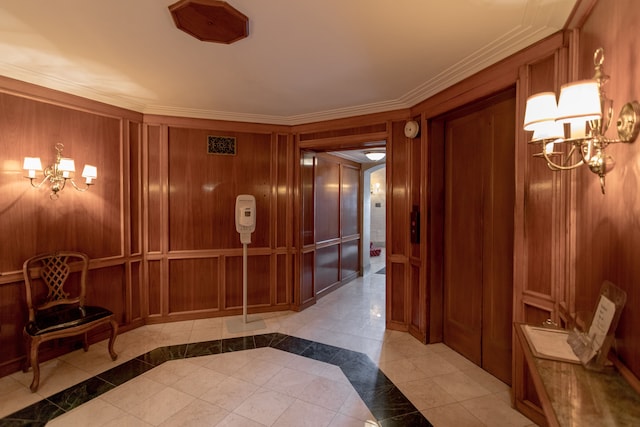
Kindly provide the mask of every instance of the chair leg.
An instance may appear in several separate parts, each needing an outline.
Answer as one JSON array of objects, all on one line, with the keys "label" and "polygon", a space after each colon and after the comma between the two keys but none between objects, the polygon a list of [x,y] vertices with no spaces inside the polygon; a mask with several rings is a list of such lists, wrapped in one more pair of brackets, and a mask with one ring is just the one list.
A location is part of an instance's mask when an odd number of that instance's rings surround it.
[{"label": "chair leg", "polygon": [[40,374],[38,358],[38,350],[40,342],[37,340],[32,340],[30,346],[29,358],[33,372],[33,379],[30,388],[32,392],[36,392],[39,386],[39,382]]},{"label": "chair leg", "polygon": [[118,330],[118,326],[117,322],[113,319],[112,318],[110,322],[111,328],[111,334],[108,345],[109,352],[111,356],[112,360],[116,360],[118,356],[114,349],[114,345]]},{"label": "chair leg", "polygon": [[89,349],[88,338],[88,334],[86,331],[83,335],[83,348],[86,353]]}]

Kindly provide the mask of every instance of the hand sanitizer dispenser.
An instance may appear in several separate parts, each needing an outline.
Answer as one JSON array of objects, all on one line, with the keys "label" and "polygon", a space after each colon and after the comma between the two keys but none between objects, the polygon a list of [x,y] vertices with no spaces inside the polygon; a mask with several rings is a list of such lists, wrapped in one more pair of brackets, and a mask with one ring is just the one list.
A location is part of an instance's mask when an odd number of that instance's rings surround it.
[{"label": "hand sanitizer dispenser", "polygon": [[255,230],[255,197],[252,195],[238,195],[236,199],[235,210],[236,230],[240,235],[241,244],[247,244],[251,243],[251,235]]},{"label": "hand sanitizer dispenser", "polygon": [[238,195],[236,199],[235,210],[236,230],[240,235],[240,239],[243,246],[243,314],[244,324],[247,325],[247,244],[251,243],[251,235],[255,230],[255,197],[252,195]]}]

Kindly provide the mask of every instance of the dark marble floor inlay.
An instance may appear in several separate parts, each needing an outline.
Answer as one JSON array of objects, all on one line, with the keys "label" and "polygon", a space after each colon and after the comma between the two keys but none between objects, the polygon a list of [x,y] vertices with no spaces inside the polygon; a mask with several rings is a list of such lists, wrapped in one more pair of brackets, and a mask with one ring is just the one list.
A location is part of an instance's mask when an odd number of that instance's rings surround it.
[{"label": "dark marble floor inlay", "polygon": [[65,413],[167,361],[261,348],[270,347],[337,366],[341,369],[363,401],[380,424],[385,427],[402,426],[433,426],[365,354],[280,333],[270,333],[258,335],[160,347],[135,358],[0,419],[0,427],[11,426],[43,426],[49,421]]}]

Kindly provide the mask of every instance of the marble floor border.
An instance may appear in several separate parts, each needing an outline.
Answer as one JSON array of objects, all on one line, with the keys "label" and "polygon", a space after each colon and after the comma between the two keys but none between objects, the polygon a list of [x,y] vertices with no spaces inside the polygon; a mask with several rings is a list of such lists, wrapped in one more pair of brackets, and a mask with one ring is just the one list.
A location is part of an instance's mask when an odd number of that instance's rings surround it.
[{"label": "marble floor border", "polygon": [[411,425],[433,427],[430,423],[366,354],[281,333],[263,334],[160,347],[139,356],[0,419],[0,427],[11,426],[43,426],[49,421],[154,368],[167,361],[268,347],[334,365],[340,368],[380,425],[386,427]]}]

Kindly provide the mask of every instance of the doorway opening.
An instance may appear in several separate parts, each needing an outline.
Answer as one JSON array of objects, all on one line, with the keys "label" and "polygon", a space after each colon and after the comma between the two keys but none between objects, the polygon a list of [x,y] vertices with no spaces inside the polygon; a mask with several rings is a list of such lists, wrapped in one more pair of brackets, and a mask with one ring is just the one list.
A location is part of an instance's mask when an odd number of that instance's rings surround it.
[{"label": "doorway opening", "polygon": [[[386,193],[386,179],[380,179],[379,174],[384,178],[386,164],[384,159],[376,161],[368,159],[365,154],[373,148],[377,151],[384,151],[385,141],[377,141],[372,143],[362,143],[336,149],[306,147],[300,151],[301,162],[302,253],[301,262],[301,301],[303,307],[311,305],[319,298],[365,274],[385,273],[385,259],[384,252],[386,229],[386,204],[384,200]],[[371,271],[372,257],[375,270]],[[372,223],[374,227],[372,241]]]},{"label": "doorway opening", "polygon": [[382,270],[386,267],[385,257],[386,239],[386,163],[376,164],[363,170],[362,189],[362,249],[362,276],[371,273],[384,274],[385,270],[381,271],[380,265],[383,265]]}]

